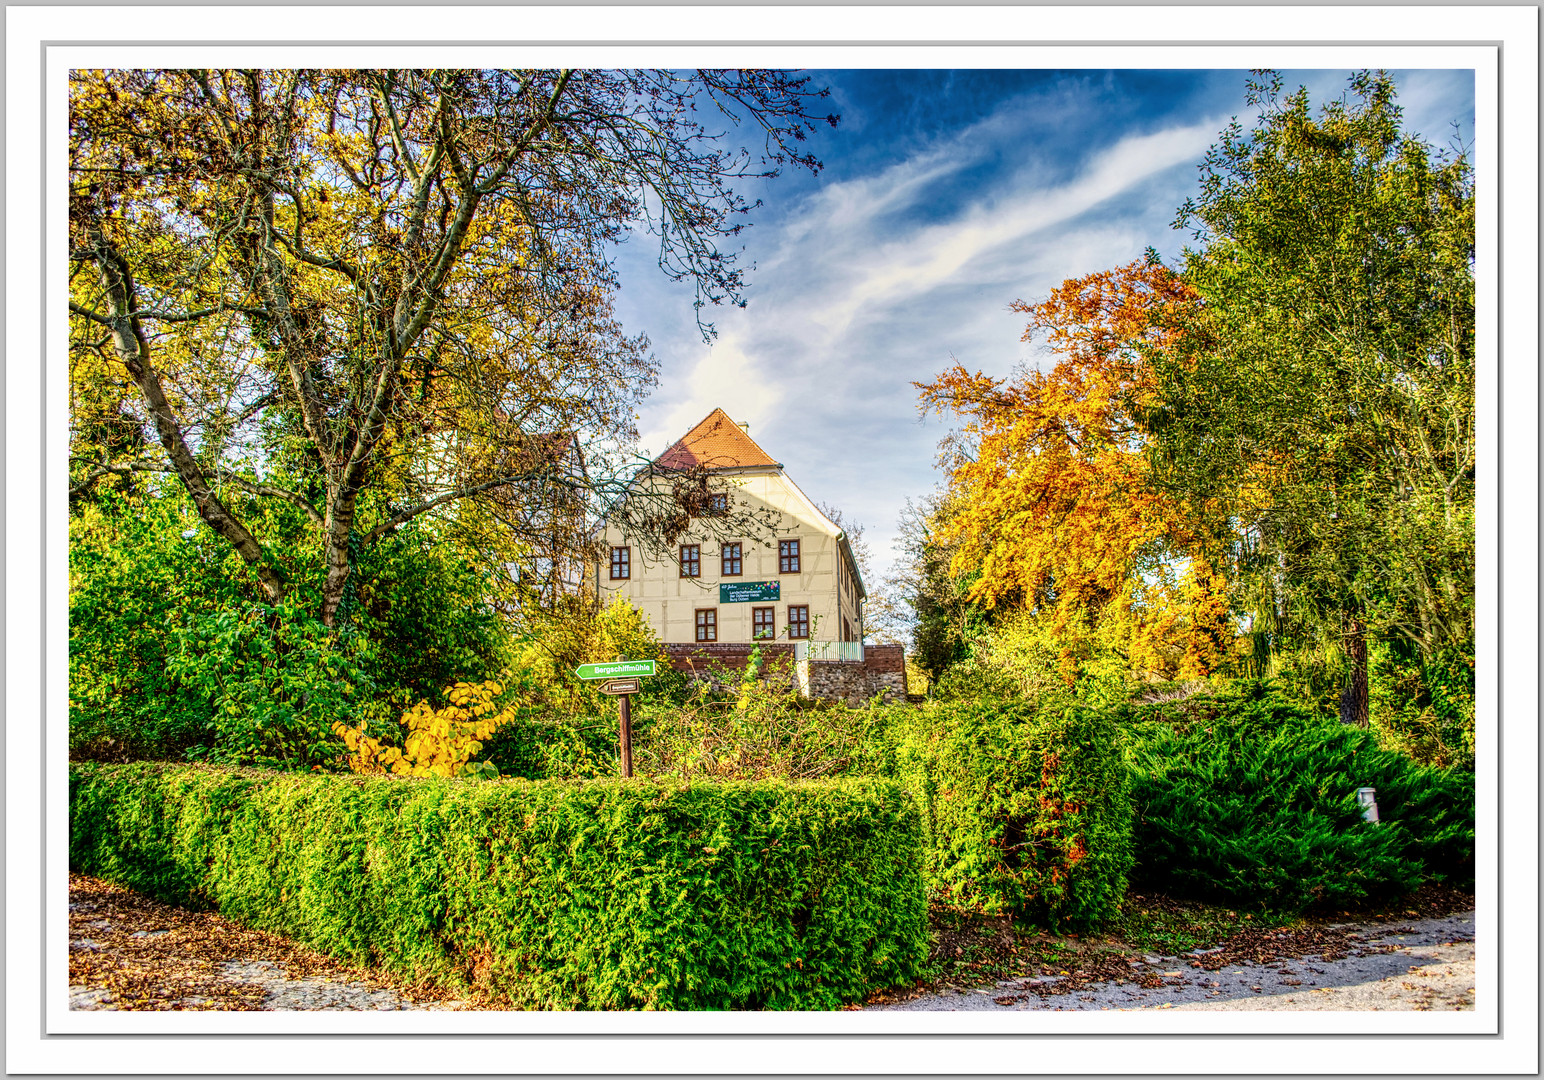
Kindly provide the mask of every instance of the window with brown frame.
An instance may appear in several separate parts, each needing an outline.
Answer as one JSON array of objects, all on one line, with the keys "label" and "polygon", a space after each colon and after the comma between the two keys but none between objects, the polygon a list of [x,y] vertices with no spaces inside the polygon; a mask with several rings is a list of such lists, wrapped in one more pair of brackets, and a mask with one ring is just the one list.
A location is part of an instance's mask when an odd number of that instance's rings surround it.
[{"label": "window with brown frame", "polygon": [[728,513],[728,495],[724,493],[717,493],[708,495],[707,502],[707,514],[713,516],[722,516]]},{"label": "window with brown frame", "polygon": [[758,607],[753,609],[753,639],[772,639],[776,637],[775,616],[775,608],[769,607]]},{"label": "window with brown frame", "polygon": [[696,642],[716,642],[716,609],[696,609]]},{"label": "window with brown frame", "polygon": [[612,580],[630,579],[630,547],[612,547],[610,555],[610,576]]},{"label": "window with brown frame", "polygon": [[800,540],[779,540],[779,573],[800,573]]},{"label": "window with brown frame", "polygon": [[721,570],[722,576],[742,576],[742,543],[725,543],[722,548]]},{"label": "window with brown frame", "polygon": [[788,607],[788,615],[789,637],[796,639],[807,639],[809,635],[809,610],[807,605],[792,606]]},{"label": "window with brown frame", "polygon": [[680,550],[680,577],[685,578],[696,578],[701,576],[700,565],[700,545],[681,545]]}]

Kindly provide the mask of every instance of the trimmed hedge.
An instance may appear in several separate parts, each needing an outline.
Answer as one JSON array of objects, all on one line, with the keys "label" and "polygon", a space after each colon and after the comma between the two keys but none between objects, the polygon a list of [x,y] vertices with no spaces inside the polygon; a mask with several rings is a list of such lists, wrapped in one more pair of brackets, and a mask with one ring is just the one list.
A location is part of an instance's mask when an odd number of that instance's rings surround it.
[{"label": "trimmed hedge", "polygon": [[881,771],[901,782],[920,804],[927,847],[926,877],[932,893],[947,902],[990,912],[1006,912],[1054,928],[1086,929],[1118,914],[1131,859],[1131,809],[1121,731],[1109,716],[1090,710],[1038,711],[1033,704],[1012,698],[891,707],[883,724],[876,726]]},{"label": "trimmed hedge", "polygon": [[[1474,875],[1474,791],[1472,774],[1419,766],[1396,752],[1380,749],[1373,734],[1306,711],[1265,684],[1249,683],[1226,695],[1122,711],[1130,732],[1139,880],[1145,885],[1178,895],[1285,911],[1392,898],[1415,887],[1424,876],[1471,887]],[[1375,787],[1380,823],[1364,822],[1354,791],[1361,787]]]},{"label": "trimmed hedge", "polygon": [[210,907],[250,927],[278,932],[342,959],[490,993],[512,1007],[551,1009],[808,1009],[833,1007],[917,976],[928,948],[918,813],[893,781],[856,779],[813,783],[664,784],[649,781],[477,782],[286,774],[192,766],[77,765],[71,769],[71,866],[167,901]]}]

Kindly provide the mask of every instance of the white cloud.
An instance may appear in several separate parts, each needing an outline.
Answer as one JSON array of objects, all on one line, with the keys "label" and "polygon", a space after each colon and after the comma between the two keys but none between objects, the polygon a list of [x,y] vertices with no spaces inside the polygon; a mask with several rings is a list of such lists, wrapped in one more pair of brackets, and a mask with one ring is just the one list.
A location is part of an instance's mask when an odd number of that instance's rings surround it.
[{"label": "white cloud", "polygon": [[1450,149],[1455,135],[1454,124],[1458,125],[1457,136],[1462,143],[1471,145],[1474,138],[1474,106],[1475,77],[1473,70],[1430,69],[1395,73],[1399,90],[1398,101],[1403,112],[1403,122],[1406,130],[1443,149]]},{"label": "white cloud", "polygon": [[[763,220],[747,237],[748,253],[756,259],[747,308],[716,312],[721,337],[711,349],[701,342],[690,319],[689,298],[629,276],[630,301],[662,357],[662,386],[643,410],[644,445],[657,453],[718,405],[751,424],[753,435],[815,499],[833,503],[866,527],[879,577],[887,572],[900,508],[935,487],[934,454],[944,421],[918,422],[914,381],[928,381],[955,359],[1001,377],[1020,362],[1044,363],[1044,352],[1020,341],[1026,319],[1008,308],[1010,301],[1042,297],[1063,280],[1132,260],[1149,244],[1173,257],[1186,238],[1168,228],[1179,203],[1194,190],[1200,158],[1227,122],[1225,114],[1197,121],[1194,113],[1166,128],[1128,135],[1092,154],[1068,176],[1068,140],[1098,137],[1110,124],[1095,96],[1010,101],[983,119],[871,173],[818,187],[772,225]],[[1413,121],[1464,104],[1460,74],[1432,72],[1401,76],[1401,96]],[[1288,72],[1289,89],[1304,74],[1318,98],[1344,90],[1344,72]],[[1241,98],[1228,103],[1243,114]]]},{"label": "white cloud", "polygon": [[834,336],[844,333],[859,316],[913,300],[960,278],[972,263],[1009,246],[1020,245],[1035,234],[1072,219],[1173,165],[1197,159],[1215,135],[1218,125],[1208,122],[1125,139],[1098,156],[1084,172],[1057,188],[1028,192],[1022,183],[1014,186],[1011,198],[969,206],[959,217],[878,244],[878,237],[854,233],[840,217],[830,217],[808,233],[823,238],[823,247],[832,248],[834,237],[843,237],[847,253],[871,252],[848,267],[846,287],[809,312],[808,318]]},{"label": "white cloud", "polygon": [[756,431],[773,415],[786,395],[781,385],[765,378],[756,361],[742,346],[739,333],[725,332],[711,350],[705,350],[699,355],[690,371],[678,376],[687,392],[662,412],[644,415],[648,427],[640,432],[640,444],[656,456],[682,436],[716,407],[722,407],[738,422],[749,422]]},{"label": "white cloud", "polygon": [[834,503],[867,527],[879,575],[887,573],[897,517],[907,497],[919,497],[937,483],[932,461],[943,422],[917,423],[915,380],[928,380],[954,358],[1002,374],[1035,351],[1019,342],[1025,319],[1007,309],[1010,301],[1044,294],[1065,278],[1135,258],[1146,244],[1161,244],[1187,176],[1173,176],[1175,165],[1197,161],[1221,125],[1213,120],[1125,137],[1092,157],[1074,174],[1049,181],[1049,169],[1031,154],[1014,168],[985,168],[985,181],[941,215],[934,201],[940,188],[958,190],[965,169],[981,170],[1005,145],[1023,148],[1025,111],[1019,103],[876,173],[824,186],[755,240],[762,245],[747,308],[721,314],[717,344],[707,348],[679,321],[660,334],[661,305],[650,304],[651,328],[664,360],[661,392],[643,409],[643,445],[656,454],[718,405],[750,424],[754,436],[814,498]]}]

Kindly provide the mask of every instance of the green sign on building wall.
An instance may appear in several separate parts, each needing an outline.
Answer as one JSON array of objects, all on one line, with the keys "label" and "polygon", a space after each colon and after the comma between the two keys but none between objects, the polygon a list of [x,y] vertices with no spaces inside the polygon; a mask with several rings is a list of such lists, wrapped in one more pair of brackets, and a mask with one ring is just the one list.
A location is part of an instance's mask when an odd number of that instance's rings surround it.
[{"label": "green sign on building wall", "polygon": [[719,604],[755,602],[777,602],[780,598],[780,582],[775,581],[723,583],[719,585]]}]

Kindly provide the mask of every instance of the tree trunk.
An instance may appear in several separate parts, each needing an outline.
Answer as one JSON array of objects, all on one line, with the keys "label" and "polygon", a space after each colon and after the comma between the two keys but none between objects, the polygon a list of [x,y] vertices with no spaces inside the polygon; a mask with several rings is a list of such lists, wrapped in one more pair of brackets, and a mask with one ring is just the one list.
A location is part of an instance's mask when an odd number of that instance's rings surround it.
[{"label": "tree trunk", "polygon": [[1369,728],[1368,662],[1365,624],[1358,613],[1347,613],[1344,619],[1344,644],[1347,655],[1351,662],[1351,671],[1348,683],[1340,697],[1340,717],[1343,724],[1364,728]]},{"label": "tree trunk", "polygon": [[283,597],[287,588],[278,569],[269,562],[260,541],[232,514],[215,492],[187,443],[172,407],[165,394],[151,356],[150,346],[136,313],[137,299],[133,276],[126,261],[99,227],[93,227],[89,234],[99,278],[108,307],[108,316],[96,318],[110,328],[116,353],[141,394],[156,427],[158,437],[172,465],[192,499],[201,519],[231,544],[255,574],[269,603],[275,603]]},{"label": "tree trunk", "polygon": [[357,495],[353,493],[344,493],[330,501],[325,530],[326,573],[320,614],[324,625],[330,629],[334,628],[336,618],[351,571],[350,541],[353,533]]}]

